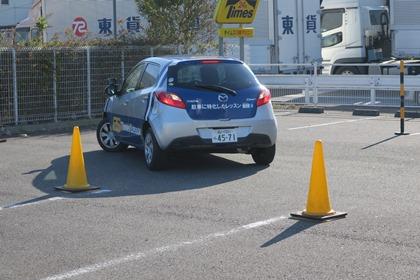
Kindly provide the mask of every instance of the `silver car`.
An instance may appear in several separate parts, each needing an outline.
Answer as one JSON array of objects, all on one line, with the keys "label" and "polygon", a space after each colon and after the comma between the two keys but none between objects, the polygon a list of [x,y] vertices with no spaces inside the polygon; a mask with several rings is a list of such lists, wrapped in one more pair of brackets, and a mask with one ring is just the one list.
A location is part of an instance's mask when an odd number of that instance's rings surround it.
[{"label": "silver car", "polygon": [[277,123],[273,111],[270,92],[259,82],[248,66],[239,60],[224,58],[165,57],[159,58],[147,58],[137,64],[128,75],[122,86],[118,87],[115,80],[110,80],[106,92],[109,96],[105,105],[103,119],[98,125],[97,138],[100,146],[106,151],[114,152],[126,149],[129,145],[144,149],[145,163],[150,170],[158,170],[165,167],[171,152],[188,150],[212,153],[249,153],[257,164],[268,165],[274,160],[276,149]]}]

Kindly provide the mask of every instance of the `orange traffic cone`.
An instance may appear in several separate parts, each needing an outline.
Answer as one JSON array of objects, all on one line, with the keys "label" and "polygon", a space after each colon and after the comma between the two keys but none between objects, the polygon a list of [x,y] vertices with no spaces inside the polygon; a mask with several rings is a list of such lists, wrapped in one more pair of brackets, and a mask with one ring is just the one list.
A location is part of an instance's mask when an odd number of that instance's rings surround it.
[{"label": "orange traffic cone", "polygon": [[332,209],[330,203],[328,191],[328,185],[327,181],[325,165],[324,161],[323,152],[322,141],[318,140],[315,144],[314,154],[313,155],[312,170],[309,190],[306,208],[305,210],[295,213],[291,213],[291,216],[297,218],[313,219],[318,220],[326,220],[345,217],[348,214],[344,212],[337,212]]},{"label": "orange traffic cone", "polygon": [[73,192],[79,192],[88,191],[92,190],[99,189],[98,187],[91,187],[88,182],[86,173],[84,160],[81,139],[80,134],[79,127],[75,126],[73,130],[72,143],[66,183],[64,187],[56,187],[56,189],[64,191]]}]

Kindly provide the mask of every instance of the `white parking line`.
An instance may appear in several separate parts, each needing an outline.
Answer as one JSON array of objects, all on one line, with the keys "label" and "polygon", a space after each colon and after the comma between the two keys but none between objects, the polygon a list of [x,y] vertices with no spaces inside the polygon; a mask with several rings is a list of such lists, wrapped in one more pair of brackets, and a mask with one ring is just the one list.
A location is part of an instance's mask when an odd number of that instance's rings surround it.
[{"label": "white parking line", "polygon": [[[49,197],[51,198],[40,199],[36,201],[30,202],[31,200],[27,202],[20,202],[10,205],[0,207],[0,211],[7,209],[12,209],[36,205],[48,202],[56,201],[61,200],[67,200],[72,198],[64,197]],[[88,192],[87,195],[95,195],[104,194],[112,192],[112,190],[106,189],[96,191]],[[74,197],[77,198],[77,196]],[[37,199],[32,199],[35,200]]]},{"label": "white parking line", "polygon": [[341,121],[333,122],[329,123],[325,123],[321,124],[311,125],[299,127],[290,128],[287,130],[291,131],[294,130],[298,130],[310,128],[327,126],[340,124],[357,122],[366,120],[370,120],[380,118],[380,116],[378,117],[372,117],[357,119]]},{"label": "white parking line", "polygon": [[67,199],[63,197],[53,197],[47,199],[41,200],[34,202],[22,203],[18,203],[2,207],[0,207],[0,210],[9,209],[20,208],[22,207],[35,205],[47,202],[61,200]]},{"label": "white parking line", "polygon": [[416,136],[420,135],[420,133],[411,133],[413,134],[409,134],[409,136]]},{"label": "white parking line", "polygon": [[157,248],[144,252],[140,252],[131,254],[127,256],[106,261],[77,269],[65,273],[52,276],[42,279],[43,280],[61,280],[68,279],[90,273],[105,269],[111,267],[143,259],[151,255],[164,252],[177,250],[177,249],[191,245],[205,243],[212,240],[225,237],[244,231],[257,228],[268,225],[273,224],[281,220],[288,219],[284,216],[280,216],[266,220],[253,223],[235,228],[231,230],[223,232],[215,233],[208,235],[198,239],[192,240]]},{"label": "white parking line", "polygon": [[112,190],[107,189],[104,189],[100,190],[91,192],[91,194],[99,194],[112,192]]}]

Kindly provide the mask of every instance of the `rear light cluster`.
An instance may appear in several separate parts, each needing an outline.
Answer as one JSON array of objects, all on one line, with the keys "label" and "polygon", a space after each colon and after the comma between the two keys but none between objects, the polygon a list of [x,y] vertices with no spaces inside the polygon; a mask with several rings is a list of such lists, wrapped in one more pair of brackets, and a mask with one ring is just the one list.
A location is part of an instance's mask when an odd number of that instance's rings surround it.
[{"label": "rear light cluster", "polygon": [[257,107],[263,106],[264,105],[270,102],[271,98],[271,95],[270,91],[266,88],[262,88],[262,90],[257,101]]},{"label": "rear light cluster", "polygon": [[[181,98],[177,95],[173,93],[167,92],[161,91],[163,92],[157,92],[156,95],[157,99],[162,103],[169,106],[178,108],[182,109],[186,109],[186,105]],[[264,105],[270,102],[271,98],[271,94],[269,90],[266,88],[262,88],[259,97],[257,101],[257,107],[263,106]]]},{"label": "rear light cluster", "polygon": [[187,107],[186,106],[182,99],[177,95],[172,93],[166,92],[157,92],[156,95],[157,99],[162,103],[167,105],[170,106],[182,109],[184,109]]}]

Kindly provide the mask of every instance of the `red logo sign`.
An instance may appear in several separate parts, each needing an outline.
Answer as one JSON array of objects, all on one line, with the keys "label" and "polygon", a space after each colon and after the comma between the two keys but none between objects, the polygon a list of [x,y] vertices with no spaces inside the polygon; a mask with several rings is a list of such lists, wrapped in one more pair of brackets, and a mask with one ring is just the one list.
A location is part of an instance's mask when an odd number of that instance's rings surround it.
[{"label": "red logo sign", "polygon": [[82,17],[76,17],[73,22],[72,25],[74,35],[78,37],[82,37],[86,35],[88,31],[88,26],[86,20]]}]

